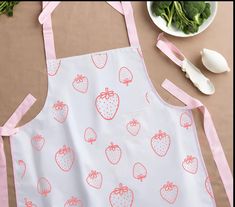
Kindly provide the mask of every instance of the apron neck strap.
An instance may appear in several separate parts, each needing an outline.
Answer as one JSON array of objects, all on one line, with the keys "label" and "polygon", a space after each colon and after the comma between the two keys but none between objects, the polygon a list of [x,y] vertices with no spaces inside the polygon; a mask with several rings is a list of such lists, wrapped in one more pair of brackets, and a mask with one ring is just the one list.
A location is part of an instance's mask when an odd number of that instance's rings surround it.
[{"label": "apron neck strap", "polygon": [[3,126],[4,127],[0,127],[0,176],[1,180],[0,185],[0,202],[1,206],[7,207],[9,206],[8,201],[8,192],[7,177],[6,158],[4,150],[3,140],[2,136],[10,136],[14,134],[18,131],[18,128],[15,128],[18,123],[27,111],[29,110],[36,100],[31,94],[29,94],[18,107],[12,115],[8,120]]},{"label": "apron neck strap", "polygon": [[[46,57],[47,60],[51,60],[56,59],[56,55],[54,42],[54,38],[52,26],[51,15],[52,13],[59,4],[61,2],[57,1],[52,2],[44,1],[42,2],[43,9],[38,19],[41,24],[43,24],[43,29],[44,41]],[[139,41],[137,32],[132,8],[131,3],[126,1],[122,2],[117,2],[107,1],[107,3],[119,12],[124,15],[128,34],[130,45],[133,46],[139,47]]]},{"label": "apron neck strap", "polygon": [[228,198],[230,203],[230,206],[233,206],[233,177],[229,166],[217,133],[210,114],[206,107],[198,100],[190,96],[183,91],[167,79],[162,83],[162,87],[178,99],[184,103],[191,109],[199,108],[199,109],[202,113],[204,116],[204,129],[212,154],[220,175],[222,181]]}]

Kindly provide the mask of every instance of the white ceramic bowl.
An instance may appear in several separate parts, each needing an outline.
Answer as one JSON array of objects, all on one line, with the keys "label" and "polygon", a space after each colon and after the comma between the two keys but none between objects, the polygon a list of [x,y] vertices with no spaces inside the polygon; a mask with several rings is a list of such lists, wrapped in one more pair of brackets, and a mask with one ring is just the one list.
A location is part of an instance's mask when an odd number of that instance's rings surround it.
[{"label": "white ceramic bowl", "polygon": [[194,36],[202,32],[212,23],[217,12],[218,3],[214,1],[207,1],[211,6],[211,14],[208,19],[207,18],[199,28],[198,32],[194,33],[186,34],[183,32],[173,27],[174,26],[167,27],[166,22],[162,17],[158,16],[159,17],[154,16],[151,10],[151,6],[153,2],[154,1],[147,1],[147,9],[150,16],[155,25],[159,27],[164,32],[174,36],[181,37],[187,37]]}]

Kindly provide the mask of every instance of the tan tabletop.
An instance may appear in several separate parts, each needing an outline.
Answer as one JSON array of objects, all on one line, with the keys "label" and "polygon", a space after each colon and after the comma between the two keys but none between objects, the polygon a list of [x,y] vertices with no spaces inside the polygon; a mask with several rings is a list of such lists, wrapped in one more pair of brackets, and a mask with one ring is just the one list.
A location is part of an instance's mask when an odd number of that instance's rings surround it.
[{"label": "tan tabletop", "polygon": [[[134,13],[140,41],[145,61],[151,79],[155,87],[161,96],[171,104],[183,105],[167,92],[159,86],[166,77],[191,95],[197,98],[208,107],[211,114],[231,169],[232,171],[232,156],[233,152],[232,141],[232,123],[233,119],[232,98],[233,88],[232,84],[233,70],[233,2],[219,2],[218,8],[218,12],[213,22],[207,30],[196,36],[188,38],[179,38],[166,35],[166,37],[176,45],[185,55],[189,59],[202,70],[203,73],[214,83],[216,90],[215,94],[211,96],[207,96],[202,94],[193,86],[189,80],[185,78],[185,74],[172,62],[155,47],[156,39],[160,31],[152,22],[147,12],[146,6],[146,2],[133,2]],[[19,124],[22,125],[37,115],[42,108],[46,98],[47,92],[47,75],[45,61],[42,28],[37,19],[41,9],[41,2],[21,2],[15,8],[14,17],[9,18],[4,15],[0,15],[0,126],[4,123],[22,100],[29,93],[33,94],[37,99],[36,103]],[[108,5],[102,2],[90,2],[74,3],[70,2],[68,3],[63,3],[57,8],[53,14],[53,23],[57,55],[59,57],[71,56],[129,46],[123,17]],[[218,207],[229,207],[228,201],[205,136],[203,129],[202,116],[196,109],[194,113],[198,132],[199,139],[207,168],[209,172]],[[202,65],[199,52],[202,48],[206,48],[216,50],[225,56],[231,69],[231,72],[222,74],[214,74],[206,70]],[[16,207],[12,164],[9,143],[9,138],[4,138],[5,149],[7,157],[10,206]]]}]

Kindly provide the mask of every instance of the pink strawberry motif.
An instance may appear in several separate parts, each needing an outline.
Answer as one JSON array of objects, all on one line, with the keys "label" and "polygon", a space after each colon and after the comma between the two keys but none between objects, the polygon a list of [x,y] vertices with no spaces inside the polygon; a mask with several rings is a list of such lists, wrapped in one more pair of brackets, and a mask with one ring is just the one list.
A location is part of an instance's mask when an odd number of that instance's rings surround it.
[{"label": "pink strawberry motif", "polygon": [[41,151],[42,147],[43,148],[45,141],[45,140],[43,136],[39,134],[36,135],[31,138],[31,143],[34,148],[38,151]]},{"label": "pink strawberry motif", "polygon": [[166,155],[169,149],[171,140],[170,141],[170,136],[166,133],[160,130],[159,131],[159,132],[154,135],[151,140],[151,145],[153,150],[158,156],[162,157]]},{"label": "pink strawberry motif", "polygon": [[61,123],[62,123],[66,120],[68,113],[68,106],[61,101],[57,101],[53,106],[53,115],[55,120]]},{"label": "pink strawberry motif", "polygon": [[64,207],[83,207],[82,201],[77,198],[72,196],[70,199],[68,199],[64,205]]},{"label": "pink strawberry motif", "polygon": [[84,135],[84,137],[85,141],[91,144],[97,140],[97,134],[96,133],[92,128],[88,127],[89,128],[86,128]]},{"label": "pink strawberry motif", "polygon": [[37,207],[37,205],[35,205],[32,201],[27,199],[28,198],[24,198],[24,203],[25,207]]},{"label": "pink strawberry motif", "polygon": [[77,75],[74,80],[72,84],[73,88],[77,91],[81,93],[86,93],[88,89],[88,80],[86,76],[81,75]]},{"label": "pink strawberry motif", "polygon": [[61,60],[49,60],[48,62],[47,60],[47,65],[48,75],[51,76],[55,76],[57,73],[61,65]]},{"label": "pink strawberry motif", "polygon": [[109,200],[112,207],[132,207],[133,203],[134,197],[133,191],[129,188],[128,187],[121,184],[119,184],[119,187],[115,188],[111,193],[109,197]]},{"label": "pink strawberry motif", "polygon": [[132,120],[128,123],[127,124],[126,126],[127,130],[131,135],[136,136],[138,135],[141,125],[140,124],[137,120],[134,119]]},{"label": "pink strawberry motif", "polygon": [[21,170],[21,177],[22,179],[25,175],[26,171],[26,165],[24,161],[22,160],[18,160],[18,165],[20,166]]},{"label": "pink strawberry motif", "polygon": [[56,163],[61,170],[66,172],[70,171],[71,167],[72,168],[74,161],[74,154],[73,150],[69,147],[68,147],[65,145],[57,151],[55,155],[55,159]]},{"label": "pink strawberry motif", "polygon": [[143,179],[145,179],[147,175],[147,171],[146,167],[142,164],[138,162],[134,164],[133,169],[133,177],[136,179],[141,181],[142,183]]},{"label": "pink strawberry motif", "polygon": [[182,163],[182,167],[188,172],[192,174],[196,174],[198,169],[198,160],[197,158],[192,156],[193,155],[188,155],[184,160]]},{"label": "pink strawberry motif", "polygon": [[214,196],[211,184],[209,177],[207,175],[205,182],[205,186],[206,190],[212,199],[214,199]]},{"label": "pink strawberry motif", "polygon": [[174,202],[176,201],[178,194],[178,187],[171,182],[168,181],[167,183],[163,185],[163,186],[160,190],[160,194],[162,198],[170,204],[176,203]]},{"label": "pink strawberry motif", "polygon": [[46,197],[51,191],[51,185],[47,179],[43,177],[42,177],[38,180],[37,189],[39,194],[41,194],[41,195]]},{"label": "pink strawberry motif", "polygon": [[95,171],[91,171],[87,177],[86,180],[87,184],[92,187],[96,189],[100,189],[102,185],[103,179],[102,174],[99,172]]},{"label": "pink strawberry motif", "polygon": [[125,84],[126,86],[133,81],[133,75],[131,71],[127,68],[126,67],[122,67],[121,69],[120,67],[119,74],[119,82]]},{"label": "pink strawberry motif", "polygon": [[185,128],[188,129],[192,124],[192,119],[189,113],[187,112],[183,112],[180,117],[180,125]]},{"label": "pink strawberry motif", "polygon": [[105,88],[105,91],[100,93],[99,97],[98,95],[95,102],[97,111],[98,111],[101,116],[106,120],[112,120],[115,116],[118,110],[120,101],[119,98],[118,94],[117,94],[113,91],[112,91],[107,88]]},{"label": "pink strawberry motif", "polygon": [[120,147],[118,145],[114,145],[112,142],[111,145],[106,148],[105,151],[106,156],[109,162],[114,165],[118,163],[120,161],[122,152]]},{"label": "pink strawberry motif", "polygon": [[108,58],[108,57],[107,53],[101,53],[97,54],[92,54],[91,57],[92,61],[97,68],[99,69],[103,69],[105,66],[107,62]]}]

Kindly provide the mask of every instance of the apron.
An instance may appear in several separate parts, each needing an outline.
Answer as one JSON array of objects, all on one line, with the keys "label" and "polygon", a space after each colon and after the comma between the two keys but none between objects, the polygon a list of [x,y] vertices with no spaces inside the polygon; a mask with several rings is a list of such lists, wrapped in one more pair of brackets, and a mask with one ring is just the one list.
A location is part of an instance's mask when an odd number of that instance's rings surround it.
[{"label": "apron", "polygon": [[[165,80],[162,86],[187,106],[179,107],[168,104],[162,100],[155,90],[148,76],[141,51],[136,30],[132,8],[130,2],[108,2],[111,6],[124,15],[130,43],[129,47],[64,58],[56,58],[51,20],[51,14],[60,2],[43,2],[43,10],[39,17],[39,21],[43,24],[43,30],[48,76],[48,95],[43,109],[33,120],[18,128],[16,126],[19,121],[36,100],[29,94],[12,116],[0,130],[0,136],[10,136],[13,163],[16,194],[18,207],[113,207],[166,207],[170,206],[181,207],[212,207],[216,205],[208,174],[202,157],[192,113],[192,109],[198,108],[204,114],[204,128],[216,163],[232,207],[232,175],[209,113],[202,103],[186,94],[169,81]],[[0,139],[1,164],[0,173],[0,207],[8,207],[6,164],[2,139]]]}]

